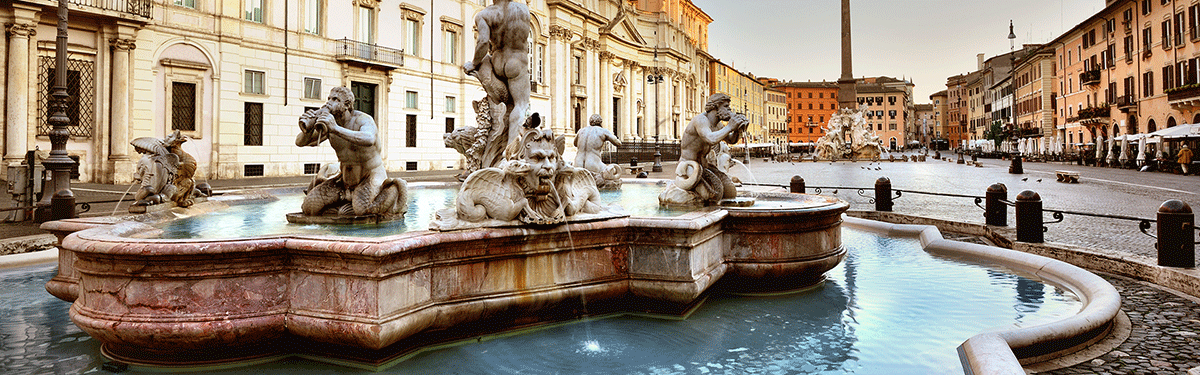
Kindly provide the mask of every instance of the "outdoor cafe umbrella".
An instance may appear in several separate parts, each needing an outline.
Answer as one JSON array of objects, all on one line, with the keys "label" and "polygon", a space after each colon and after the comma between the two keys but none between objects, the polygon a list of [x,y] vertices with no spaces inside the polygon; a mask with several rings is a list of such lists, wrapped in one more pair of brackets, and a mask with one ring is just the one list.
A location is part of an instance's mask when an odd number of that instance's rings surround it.
[{"label": "outdoor cafe umbrella", "polygon": [[1111,163],[1114,163],[1118,160],[1114,151],[1115,145],[1115,141],[1113,138],[1109,138],[1107,147],[1108,155],[1106,159]]},{"label": "outdoor cafe umbrella", "polygon": [[1095,146],[1097,163],[1104,161],[1104,142],[1102,138],[1097,138],[1094,140]]},{"label": "outdoor cafe umbrella", "polygon": [[1136,161],[1139,168],[1145,165],[1146,140],[1147,137],[1143,136],[1138,139],[1138,149],[1136,157]]},{"label": "outdoor cafe umbrella", "polygon": [[1129,160],[1129,135],[1121,137],[1121,166]]}]

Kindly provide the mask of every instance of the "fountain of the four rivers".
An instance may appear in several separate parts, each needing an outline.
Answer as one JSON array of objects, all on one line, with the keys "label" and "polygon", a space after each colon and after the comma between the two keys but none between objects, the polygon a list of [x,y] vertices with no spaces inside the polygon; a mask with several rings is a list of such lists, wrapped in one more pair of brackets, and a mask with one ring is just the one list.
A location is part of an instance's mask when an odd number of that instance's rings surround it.
[{"label": "fountain of the four rivers", "polygon": [[[528,8],[500,0],[477,16],[500,38],[480,33],[481,53],[464,67],[482,83],[488,96],[476,104],[480,126],[446,135],[465,155],[470,174],[457,186],[433,186],[386,178],[376,145],[374,120],[352,109],[353,94],[335,87],[326,106],[301,116],[297,146],[332,145],[338,156],[300,198],[291,198],[290,230],[241,234],[233,238],[209,238],[185,227],[229,220],[260,220],[271,192],[256,191],[202,200],[188,208],[154,209],[143,215],[54,221],[43,225],[61,238],[58,272],[45,288],[70,304],[70,320],[103,345],[104,356],[123,363],[171,369],[298,355],[319,360],[377,369],[430,347],[556,323],[624,314],[680,316],[704,315],[703,301],[715,295],[809,295],[817,298],[803,304],[845,306],[868,297],[853,284],[867,284],[869,256],[849,254],[843,242],[843,222],[876,234],[865,242],[891,243],[897,235],[915,248],[996,266],[986,274],[1058,291],[1036,305],[1053,313],[1039,321],[1017,319],[1016,326],[976,336],[960,347],[964,367],[985,374],[1020,360],[1039,361],[1104,337],[1120,300],[1107,282],[1064,263],[990,247],[945,241],[929,227],[895,226],[842,217],[850,205],[833,197],[766,191],[741,191],[713,163],[711,150],[722,142],[736,142],[747,122],[729,109],[729,97],[716,93],[685,129],[677,178],[667,181],[613,183],[609,165],[589,169],[562,161],[566,142],[528,108],[528,87],[508,84],[528,78],[491,70],[495,63],[521,59],[528,21],[502,17]],[[738,330],[748,340],[766,340],[766,334],[788,336],[787,322],[842,331],[837,322],[861,324],[860,340],[875,335],[861,319],[887,311],[864,307],[783,318],[797,308],[784,306],[766,332]],[[957,304],[958,294],[922,303],[925,294],[900,296],[902,305],[926,306],[936,320],[944,304]],[[879,264],[877,273],[929,278],[949,271],[909,270],[902,264]],[[811,372],[829,368],[803,361],[763,365],[763,369]],[[704,341],[683,345],[737,354],[751,349]],[[231,207],[250,212],[234,219],[200,212]],[[585,351],[622,343],[586,340]],[[750,312],[757,308],[735,308],[733,319]],[[969,336],[988,327],[984,326],[963,328]],[[822,339],[795,337],[821,347]],[[788,301],[765,296],[768,305]],[[823,283],[835,267],[843,272]],[[190,220],[159,220],[194,215]],[[978,309],[967,315],[990,316]],[[954,293],[972,294],[974,286]]]}]

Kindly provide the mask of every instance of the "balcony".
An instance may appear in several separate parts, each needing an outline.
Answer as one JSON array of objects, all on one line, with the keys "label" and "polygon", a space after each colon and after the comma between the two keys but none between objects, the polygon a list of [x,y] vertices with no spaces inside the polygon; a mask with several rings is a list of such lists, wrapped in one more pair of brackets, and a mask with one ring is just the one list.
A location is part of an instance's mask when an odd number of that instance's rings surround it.
[{"label": "balcony", "polygon": [[1073,122],[1073,120],[1078,120],[1081,124],[1102,123],[1106,123],[1111,116],[1110,106],[1107,104],[1102,104],[1098,106],[1080,109],[1077,117],[1068,119],[1068,122]]},{"label": "balcony", "polygon": [[335,42],[334,56],[337,61],[352,62],[380,67],[387,69],[395,69],[403,66],[403,51],[399,50],[356,41],[348,39],[340,39]]},{"label": "balcony", "polygon": [[1096,85],[1100,83],[1100,79],[1101,73],[1099,69],[1085,71],[1080,74],[1079,78],[1082,83],[1086,85]]},{"label": "balcony", "polygon": [[1182,110],[1188,110],[1200,107],[1200,84],[1191,84],[1165,90],[1168,95],[1168,99],[1169,103],[1173,109]]},{"label": "balcony", "polygon": [[1134,95],[1125,95],[1116,97],[1115,105],[1121,112],[1126,113],[1133,112],[1137,112],[1137,105],[1138,103]]},{"label": "balcony", "polygon": [[79,6],[82,8],[93,8],[101,10],[107,10],[122,13],[140,16],[144,18],[151,18],[151,12],[153,8],[153,4],[152,0],[69,0],[70,4]]}]

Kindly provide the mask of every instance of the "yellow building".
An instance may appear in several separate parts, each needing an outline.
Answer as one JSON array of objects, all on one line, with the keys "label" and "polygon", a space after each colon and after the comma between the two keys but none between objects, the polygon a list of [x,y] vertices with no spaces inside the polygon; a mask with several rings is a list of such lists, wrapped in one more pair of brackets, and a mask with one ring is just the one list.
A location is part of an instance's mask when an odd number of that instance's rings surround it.
[{"label": "yellow building", "polygon": [[765,85],[751,74],[738,71],[731,66],[724,63],[719,60],[713,60],[710,72],[711,92],[716,93],[723,93],[732,97],[730,106],[733,111],[745,115],[750,122],[747,131],[747,140],[751,143],[766,143],[767,135],[765,124],[764,99]]}]

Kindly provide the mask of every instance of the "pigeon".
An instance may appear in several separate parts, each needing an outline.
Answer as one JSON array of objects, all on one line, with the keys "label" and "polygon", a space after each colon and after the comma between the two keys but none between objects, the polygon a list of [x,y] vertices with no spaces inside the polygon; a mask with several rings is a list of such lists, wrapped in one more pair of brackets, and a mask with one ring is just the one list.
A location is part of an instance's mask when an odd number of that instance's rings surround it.
[{"label": "pigeon", "polygon": [[1027,181],[1028,179],[1028,177],[1020,179],[1023,181]]},{"label": "pigeon", "polygon": [[1042,180],[1043,179],[1037,179],[1036,182],[1040,183]]},{"label": "pigeon", "polygon": [[832,194],[835,194],[835,196],[838,192],[838,190],[836,189],[834,190],[832,190]]}]

